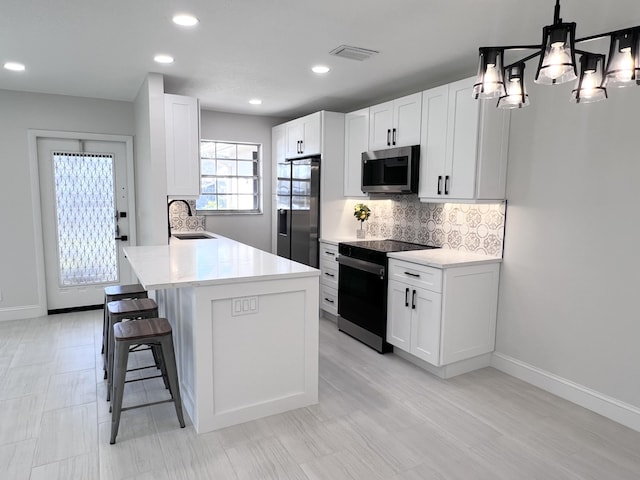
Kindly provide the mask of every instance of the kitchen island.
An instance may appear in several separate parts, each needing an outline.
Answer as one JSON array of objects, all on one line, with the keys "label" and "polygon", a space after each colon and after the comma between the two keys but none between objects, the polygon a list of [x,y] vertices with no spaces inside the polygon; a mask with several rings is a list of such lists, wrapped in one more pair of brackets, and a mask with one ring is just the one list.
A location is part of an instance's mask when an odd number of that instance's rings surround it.
[{"label": "kitchen island", "polygon": [[125,254],[140,282],[148,290],[154,292],[162,316],[167,317],[172,324],[183,405],[198,434],[316,403],[318,399],[318,306],[319,270],[271,254],[213,233],[213,238],[180,240],[172,237],[169,245],[124,247]]}]

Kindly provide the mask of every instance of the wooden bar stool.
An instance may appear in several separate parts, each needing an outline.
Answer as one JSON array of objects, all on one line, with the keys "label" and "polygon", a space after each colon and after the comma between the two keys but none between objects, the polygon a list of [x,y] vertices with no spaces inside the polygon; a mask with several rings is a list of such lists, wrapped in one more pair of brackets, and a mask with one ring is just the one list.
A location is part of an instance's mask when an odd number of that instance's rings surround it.
[{"label": "wooden bar stool", "polygon": [[116,285],[105,287],[104,291],[105,293],[103,323],[103,332],[101,353],[104,355],[103,369],[104,367],[104,378],[107,379],[108,336],[109,334],[109,328],[107,304],[112,301],[116,301],[128,299],[148,298],[148,292],[139,284],[130,284],[128,285]]},{"label": "wooden bar stool", "polygon": [[[125,320],[134,320],[158,317],[158,307],[156,303],[153,299],[145,298],[134,299],[114,301],[107,304],[107,314],[109,325],[109,333],[107,341],[107,366],[106,375],[108,383],[107,387],[107,402],[111,397],[111,391],[113,387],[113,370],[114,346],[113,331],[114,325]],[[160,366],[156,351],[158,349],[152,349],[156,366]]]},{"label": "wooden bar stool", "polygon": [[[126,410],[173,401],[181,429],[185,427],[175,357],[171,325],[166,318],[149,318],[132,321],[116,323],[113,327],[113,335],[115,346],[113,380],[112,418],[110,444],[114,444],[118,432],[121,412]],[[157,347],[158,354],[161,358],[162,368],[162,374],[151,378],[163,377],[168,385],[171,399],[122,408],[123,394],[125,384],[134,381],[138,381],[143,379],[126,380],[127,367],[130,347],[134,345],[147,345],[153,348]]]}]

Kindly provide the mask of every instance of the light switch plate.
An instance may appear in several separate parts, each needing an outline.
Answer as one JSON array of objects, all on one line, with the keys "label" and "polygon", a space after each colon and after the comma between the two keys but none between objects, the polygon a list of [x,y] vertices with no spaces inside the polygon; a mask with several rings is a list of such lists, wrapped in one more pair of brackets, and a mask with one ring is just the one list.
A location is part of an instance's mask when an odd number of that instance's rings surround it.
[{"label": "light switch plate", "polygon": [[258,296],[252,296],[250,297],[241,297],[232,299],[232,316],[238,316],[243,315],[254,314],[258,312]]}]

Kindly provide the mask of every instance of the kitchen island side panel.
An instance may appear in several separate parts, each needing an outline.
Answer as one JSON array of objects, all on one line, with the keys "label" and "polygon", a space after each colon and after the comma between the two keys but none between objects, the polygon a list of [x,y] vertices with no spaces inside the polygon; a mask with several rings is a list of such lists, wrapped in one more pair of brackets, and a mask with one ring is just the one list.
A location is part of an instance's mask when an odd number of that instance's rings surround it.
[{"label": "kitchen island side panel", "polygon": [[318,399],[318,290],[319,282],[317,277],[251,282],[239,284],[179,288],[174,296],[169,289],[160,295],[166,299],[166,312],[178,311],[177,319],[172,320],[183,404],[198,434],[317,403]]}]

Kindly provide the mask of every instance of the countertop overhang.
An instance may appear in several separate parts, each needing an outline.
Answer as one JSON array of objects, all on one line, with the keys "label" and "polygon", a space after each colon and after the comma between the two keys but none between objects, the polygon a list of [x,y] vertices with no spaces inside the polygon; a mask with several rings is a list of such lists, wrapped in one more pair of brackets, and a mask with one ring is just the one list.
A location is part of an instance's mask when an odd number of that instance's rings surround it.
[{"label": "countertop overhang", "polygon": [[214,238],[181,240],[171,237],[169,245],[149,246],[124,246],[124,252],[141,284],[148,290],[217,285],[274,279],[281,279],[320,276],[319,270],[255,248],[208,231]]}]

